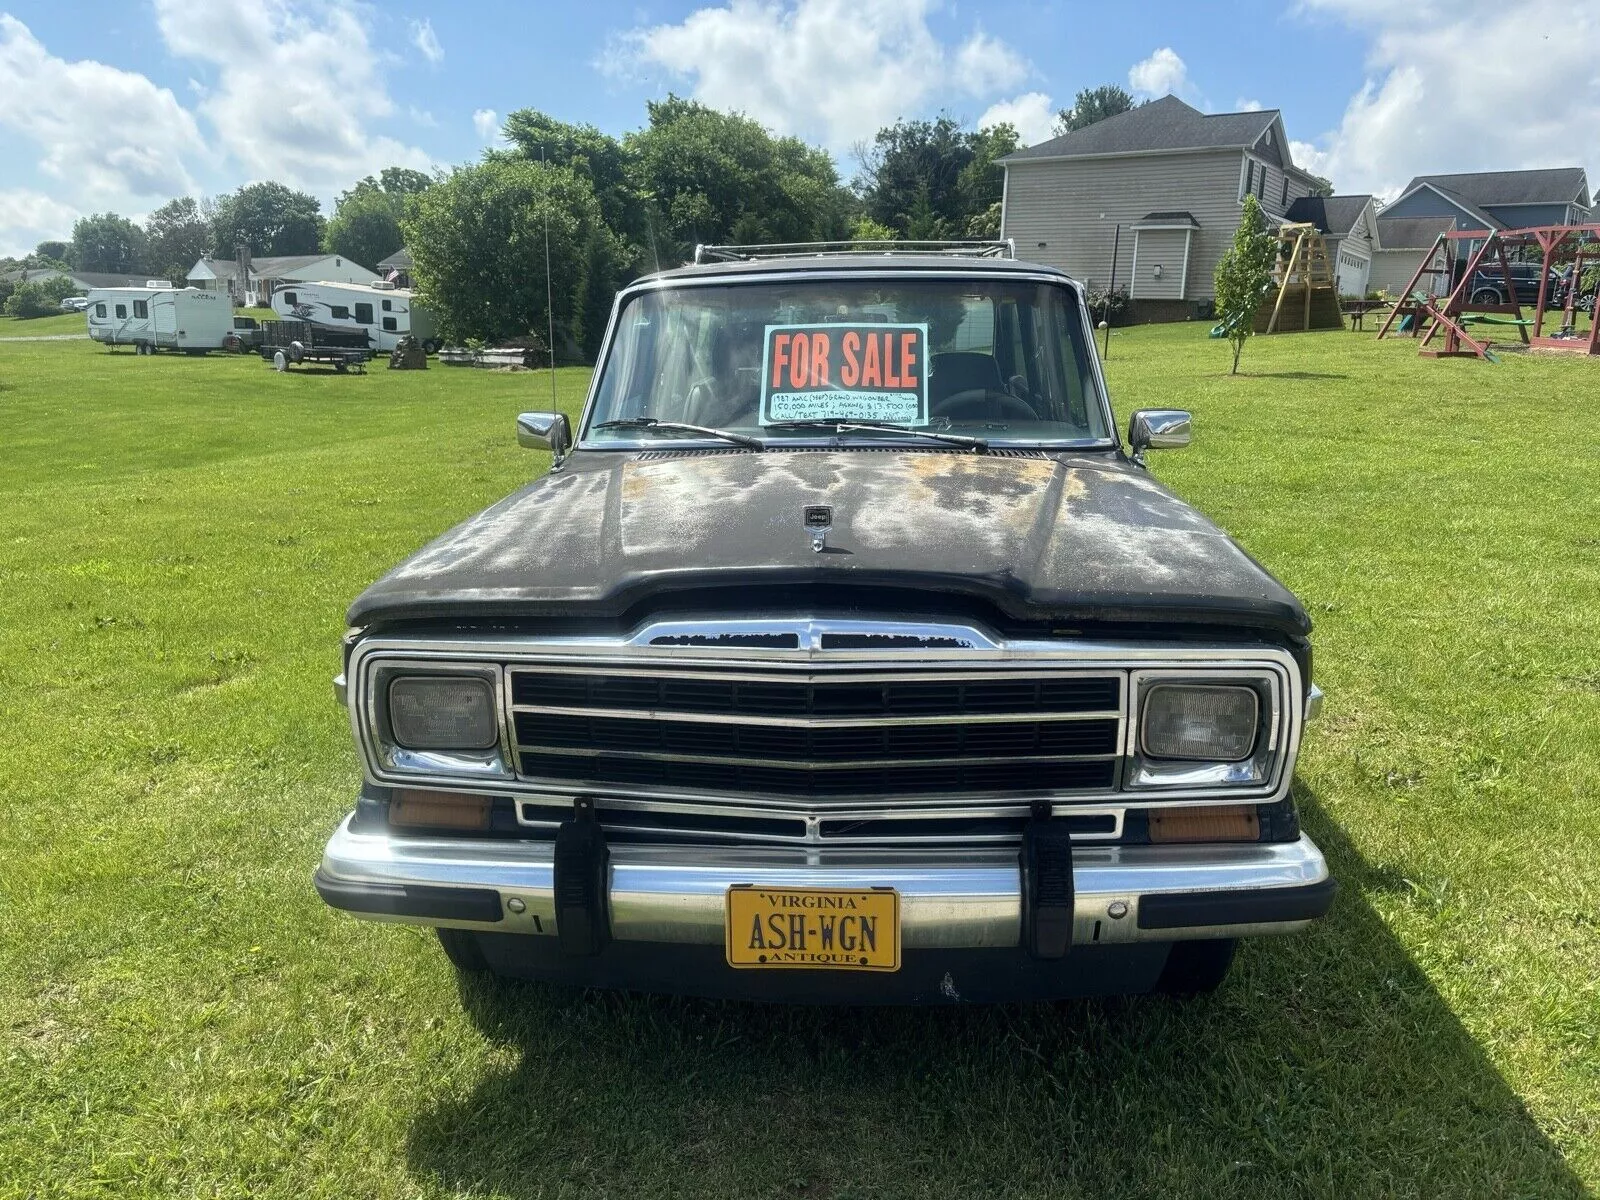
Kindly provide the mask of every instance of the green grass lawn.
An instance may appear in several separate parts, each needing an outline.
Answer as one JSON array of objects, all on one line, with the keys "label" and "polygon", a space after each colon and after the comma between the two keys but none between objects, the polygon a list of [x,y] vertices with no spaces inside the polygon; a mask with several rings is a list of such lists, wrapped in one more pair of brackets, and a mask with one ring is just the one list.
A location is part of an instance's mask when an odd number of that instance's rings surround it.
[{"label": "green grass lawn", "polygon": [[[1303,597],[1316,619],[1316,671],[1330,701],[1302,756],[1296,791],[1344,889],[1331,916],[1308,935],[1248,943],[1222,992],[1192,1004],[1156,999],[941,1011],[787,1009],[458,981],[426,931],[361,923],[323,907],[309,884],[324,838],[351,804],[358,776],[348,728],[330,693],[345,605],[364,584],[422,542],[544,468],[547,460],[514,448],[514,413],[549,404],[549,375],[468,371],[275,374],[254,358],[111,355],[87,342],[0,345],[0,768],[9,782],[0,834],[0,1197],[885,1196],[1565,1196],[1600,1188],[1600,637],[1600,456],[1583,396],[1600,391],[1600,363],[1522,354],[1500,364],[1416,358],[1414,343],[1334,332],[1253,339],[1237,379],[1223,375],[1228,351],[1198,324],[1115,332],[1108,367],[1118,407],[1188,406],[1197,414],[1194,447],[1154,458],[1155,472],[1214,516]],[[556,381],[570,412],[587,380],[575,369]]]},{"label": "green grass lawn", "polygon": [[43,317],[24,319],[0,316],[0,338],[41,336],[65,334],[87,334],[87,318],[83,312],[55,314]]}]

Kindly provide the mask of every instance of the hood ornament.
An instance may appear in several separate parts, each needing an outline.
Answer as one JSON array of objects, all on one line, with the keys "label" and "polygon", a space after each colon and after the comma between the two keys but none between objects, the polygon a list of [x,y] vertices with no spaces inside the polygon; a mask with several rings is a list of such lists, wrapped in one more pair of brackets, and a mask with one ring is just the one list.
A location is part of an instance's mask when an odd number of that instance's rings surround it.
[{"label": "hood ornament", "polygon": [[826,548],[826,536],[830,532],[832,520],[832,508],[826,505],[809,505],[804,508],[803,513],[804,525],[811,537],[811,549],[816,553],[822,553]]}]

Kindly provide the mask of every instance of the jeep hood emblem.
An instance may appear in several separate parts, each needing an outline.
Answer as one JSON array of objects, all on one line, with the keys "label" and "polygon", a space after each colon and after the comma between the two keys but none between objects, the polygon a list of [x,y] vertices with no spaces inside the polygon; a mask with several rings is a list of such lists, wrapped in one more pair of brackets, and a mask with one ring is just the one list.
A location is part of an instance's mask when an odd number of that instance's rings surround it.
[{"label": "jeep hood emblem", "polygon": [[810,505],[804,507],[803,514],[804,526],[810,532],[812,552],[821,553],[826,549],[826,537],[831,528],[832,518],[832,507],[825,505]]}]

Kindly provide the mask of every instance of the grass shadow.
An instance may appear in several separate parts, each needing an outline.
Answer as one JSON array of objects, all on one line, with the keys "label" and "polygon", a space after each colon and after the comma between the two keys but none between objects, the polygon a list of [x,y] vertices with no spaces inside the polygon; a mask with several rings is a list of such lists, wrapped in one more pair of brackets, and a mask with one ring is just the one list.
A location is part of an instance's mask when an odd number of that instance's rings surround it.
[{"label": "grass shadow", "polygon": [[1247,943],[1227,984],[1216,995],[1187,1003],[1152,997],[1044,1005],[927,1009],[809,1009],[604,994],[463,978],[460,997],[476,1025],[510,1054],[467,1095],[443,1099],[413,1120],[407,1145],[411,1171],[448,1191],[521,1197],[574,1194],[796,1196],[1004,1195],[1389,1196],[1578,1196],[1584,1189],[1467,1032],[1363,897],[1370,883],[1385,886],[1308,796],[1302,811],[1344,887],[1331,915],[1308,935]]},{"label": "grass shadow", "polygon": [[1331,373],[1304,371],[1295,371],[1271,372],[1248,372],[1242,371],[1237,373],[1238,377],[1257,379],[1315,380],[1342,380],[1347,379],[1348,375],[1341,373]]}]

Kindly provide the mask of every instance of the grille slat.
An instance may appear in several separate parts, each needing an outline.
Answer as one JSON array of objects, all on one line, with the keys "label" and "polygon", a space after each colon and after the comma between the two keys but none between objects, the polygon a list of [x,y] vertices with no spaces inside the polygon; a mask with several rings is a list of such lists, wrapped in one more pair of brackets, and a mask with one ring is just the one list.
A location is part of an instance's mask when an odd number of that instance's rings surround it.
[{"label": "grille slat", "polygon": [[1114,788],[1121,727],[1122,677],[1116,674],[887,674],[829,678],[742,667],[739,673],[691,670],[634,672],[512,668],[511,683],[519,769],[529,779],[602,789],[606,786],[798,798],[895,798],[973,793],[1020,796],[1108,791]]}]

